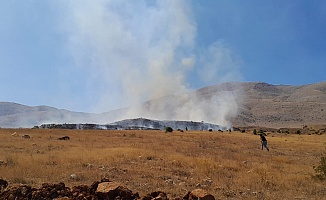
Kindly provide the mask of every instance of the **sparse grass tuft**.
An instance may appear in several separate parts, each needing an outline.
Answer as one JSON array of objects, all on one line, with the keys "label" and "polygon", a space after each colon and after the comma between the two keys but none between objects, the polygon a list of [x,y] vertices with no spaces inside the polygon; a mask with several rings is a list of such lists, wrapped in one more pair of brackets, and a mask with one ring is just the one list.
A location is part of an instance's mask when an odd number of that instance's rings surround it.
[{"label": "sparse grass tuft", "polygon": [[17,158],[14,158],[13,155],[7,155],[5,158],[5,162],[8,167],[14,167],[17,163]]}]

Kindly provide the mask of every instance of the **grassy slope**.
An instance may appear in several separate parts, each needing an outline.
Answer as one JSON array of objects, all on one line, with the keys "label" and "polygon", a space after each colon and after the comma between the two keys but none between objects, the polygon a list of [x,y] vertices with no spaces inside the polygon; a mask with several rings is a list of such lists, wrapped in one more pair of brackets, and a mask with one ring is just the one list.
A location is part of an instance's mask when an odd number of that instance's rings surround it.
[{"label": "grassy slope", "polygon": [[[63,182],[70,187],[74,185],[89,184],[105,176],[115,181],[121,182],[134,192],[139,192],[141,196],[147,193],[159,190],[167,192],[170,198],[182,196],[187,191],[202,187],[218,199],[279,199],[322,199],[326,194],[325,186],[320,182],[313,181],[310,176],[314,174],[313,165],[317,165],[326,146],[326,135],[293,135],[271,134],[267,137],[271,151],[261,151],[259,137],[252,134],[233,132],[181,132],[165,133],[161,131],[107,131],[63,130],[11,129],[0,129],[0,159],[7,163],[0,166],[0,175],[11,184],[24,183],[39,187],[42,182]],[[57,140],[57,138],[68,134],[72,140],[67,141]],[[29,134],[32,139],[26,139],[19,137],[23,134]],[[20,136],[16,138],[10,135],[16,131]],[[77,174],[77,179],[71,179],[70,174]]]}]

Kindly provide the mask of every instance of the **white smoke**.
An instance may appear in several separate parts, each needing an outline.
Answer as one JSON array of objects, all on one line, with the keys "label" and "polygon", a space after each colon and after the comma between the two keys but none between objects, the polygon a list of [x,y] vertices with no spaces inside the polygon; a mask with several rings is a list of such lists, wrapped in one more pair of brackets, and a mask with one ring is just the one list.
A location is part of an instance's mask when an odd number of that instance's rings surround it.
[{"label": "white smoke", "polygon": [[199,56],[199,60],[201,67],[198,73],[200,77],[203,82],[210,85],[215,84],[217,80],[221,83],[222,82],[233,81],[237,80],[241,77],[240,70],[239,66],[241,66],[240,59],[236,57],[230,49],[221,41],[217,41],[209,46],[207,49],[203,50]]},{"label": "white smoke", "polygon": [[[237,80],[239,76],[239,64],[232,54],[231,50],[220,42],[216,42],[205,50],[200,51],[196,50],[196,39],[197,29],[189,1],[177,0],[154,1],[149,4],[147,0],[131,1],[108,0],[90,1],[82,0],[80,1],[60,1],[60,8],[66,10],[62,18],[64,31],[68,34],[68,46],[81,70],[86,69],[91,71],[90,77],[91,85],[100,87],[90,87],[98,93],[95,111],[102,112],[127,106],[133,106],[126,118],[141,117],[148,117],[156,119],[174,119],[207,121],[224,125],[228,124],[228,117],[236,114],[237,106],[236,96],[232,93],[226,94],[222,97],[214,96],[208,99],[203,99],[195,95],[182,95],[192,98],[184,101],[180,97],[177,103],[175,99],[160,101],[154,101],[159,98],[171,95],[184,94],[191,91],[191,80],[203,84],[215,84],[220,82]],[[135,105],[150,99],[154,100],[146,109]]]}]

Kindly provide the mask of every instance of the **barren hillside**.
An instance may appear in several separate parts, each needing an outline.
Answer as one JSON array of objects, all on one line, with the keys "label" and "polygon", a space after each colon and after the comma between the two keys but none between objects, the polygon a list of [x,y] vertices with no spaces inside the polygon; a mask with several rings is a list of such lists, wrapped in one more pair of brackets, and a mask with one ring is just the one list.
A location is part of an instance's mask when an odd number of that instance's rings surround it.
[{"label": "barren hillside", "polygon": [[234,121],[234,126],[259,126],[279,128],[284,127],[301,127],[304,125],[317,125],[326,123],[326,82],[316,84],[299,86],[272,85],[265,83],[250,83],[242,84],[243,94],[242,92],[243,103],[239,111],[239,115]]},{"label": "barren hillside", "polygon": [[[235,118],[230,119],[234,127],[257,126],[276,128],[287,127],[301,127],[304,125],[317,125],[326,124],[326,82],[300,86],[277,85],[273,85],[266,83],[250,82],[248,83],[236,82],[234,83],[228,83],[220,84],[199,89],[186,94],[175,96],[170,96],[145,102],[139,106],[145,110],[153,104],[159,105],[160,102],[166,105],[171,105],[170,113],[176,112],[173,108],[181,106],[192,98],[208,99],[214,96],[221,96],[228,92],[236,95],[237,99],[238,113]],[[31,127],[47,123],[97,123],[101,124],[112,123],[115,119],[122,120],[124,115],[128,110],[128,108],[106,112],[99,114],[94,114],[69,111],[46,106],[38,106],[34,107],[22,105],[14,103],[0,102],[0,127]],[[160,118],[160,111],[157,111],[158,118]],[[162,120],[166,120],[163,116]],[[170,118],[167,120],[175,120]]]}]

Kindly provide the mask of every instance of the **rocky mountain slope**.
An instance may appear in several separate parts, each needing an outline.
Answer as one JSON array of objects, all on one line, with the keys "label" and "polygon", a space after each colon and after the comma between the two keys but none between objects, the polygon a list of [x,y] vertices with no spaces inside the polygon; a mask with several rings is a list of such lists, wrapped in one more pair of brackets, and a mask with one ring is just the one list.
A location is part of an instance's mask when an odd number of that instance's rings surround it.
[{"label": "rocky mountain slope", "polygon": [[[224,83],[199,89],[183,95],[165,97],[151,101],[145,102],[138,106],[146,110],[154,103],[167,102],[177,108],[192,98],[208,99],[215,95],[221,96],[227,92],[236,94],[237,114],[229,119],[233,126],[258,126],[278,128],[285,127],[301,127],[304,125],[311,125],[326,124],[326,82],[300,86],[276,85],[272,85],[267,83],[253,82],[246,83],[238,82],[233,83]],[[45,106],[27,106],[9,102],[0,102],[0,127],[32,127],[38,125],[50,123],[83,123],[106,124],[121,120],[124,115],[128,112],[128,108],[96,114],[76,112]]]},{"label": "rocky mountain slope", "polygon": [[247,83],[242,85],[244,93],[242,106],[240,107],[238,117],[232,122],[236,126],[253,126],[260,125],[258,126],[279,128],[284,127],[301,127],[305,125],[315,125],[326,124],[326,82],[317,83],[309,85],[299,86],[272,85],[265,83]]}]

